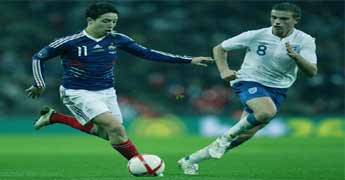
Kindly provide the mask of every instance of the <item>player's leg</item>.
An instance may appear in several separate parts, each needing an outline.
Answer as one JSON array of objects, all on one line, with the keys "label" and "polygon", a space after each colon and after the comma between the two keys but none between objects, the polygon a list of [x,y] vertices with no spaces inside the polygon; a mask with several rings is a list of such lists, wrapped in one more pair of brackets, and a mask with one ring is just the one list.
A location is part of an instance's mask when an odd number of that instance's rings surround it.
[{"label": "player's leg", "polygon": [[127,136],[124,126],[122,124],[122,120],[118,119],[110,112],[106,112],[99,115],[92,119],[92,122],[96,124],[105,130],[109,138],[109,141],[113,148],[120,152],[123,156],[129,160],[131,158],[139,154],[136,147],[135,146]]},{"label": "player's leg", "polygon": [[104,90],[101,92],[99,92],[94,96],[97,97],[97,101],[93,101],[92,109],[94,110],[94,114],[98,112],[97,116],[96,116],[90,121],[97,125],[101,129],[103,129],[109,138],[109,141],[113,148],[115,149],[128,160],[134,156],[139,154],[136,147],[127,136],[126,131],[123,125],[123,120],[121,112],[119,106],[117,102],[117,98],[115,90],[111,88],[111,89]]},{"label": "player's leg", "polygon": [[63,88],[60,88],[60,92],[63,102],[68,109],[73,113],[74,117],[68,116],[58,113],[54,113],[54,110],[50,109],[47,113],[41,116],[39,120],[44,119],[49,122],[56,122],[63,123],[77,129],[87,133],[96,135],[104,139],[108,139],[112,146],[124,156],[128,159],[138,154],[137,149],[127,137],[125,130],[122,124],[122,116],[117,103],[116,95],[114,89],[109,89],[95,92],[83,90],[67,90]]},{"label": "player's leg", "polygon": [[[239,135],[231,141],[231,142],[227,150],[228,151],[242,144],[253,137],[256,133],[257,132],[264,127],[268,123],[263,123],[263,124],[256,126],[243,133]],[[253,112],[260,112],[261,107],[258,111],[255,107],[252,106],[255,106],[255,103],[251,104],[253,103],[249,102],[248,106],[251,107],[256,110]],[[243,112],[241,118],[248,115],[248,112],[244,111]],[[273,118],[272,116],[269,120]],[[274,113],[274,110],[273,112],[270,113]]]},{"label": "player's leg", "polygon": [[[227,146],[226,152],[232,149],[237,147],[253,137],[256,133],[258,131],[264,127],[266,125],[258,125],[239,135],[231,141],[231,142],[228,148]],[[243,112],[241,116],[241,120],[242,119],[248,115],[248,112],[244,111]]]},{"label": "player's leg", "polygon": [[[239,82],[233,86],[234,90],[240,97],[241,101],[245,106],[245,111],[248,113],[243,113],[240,121],[231,128],[222,136],[218,138],[214,142],[202,149],[182,159],[178,162],[180,166],[184,170],[185,174],[196,174],[197,170],[191,168],[196,165],[203,160],[211,158],[220,158],[225,153],[227,149],[236,147],[248,140],[259,130],[265,126],[275,115],[281,103],[286,97],[287,89],[282,89],[268,88],[261,85],[257,83],[249,82]],[[185,170],[192,170],[193,173],[189,173]]]},{"label": "player's leg", "polygon": [[277,111],[275,105],[273,101],[270,97],[257,97],[246,101],[246,104],[253,113],[248,113],[248,115],[243,118],[231,128],[223,135],[217,138],[211,145],[209,149],[209,153],[211,157],[217,159],[221,158],[224,154],[226,150],[230,145],[233,140],[238,136],[254,128],[260,129],[268,123],[275,115]]},{"label": "player's leg", "polygon": [[91,122],[88,122],[88,123],[84,125],[80,124],[80,123],[75,117],[66,115],[61,113],[55,113],[57,112],[53,113],[50,119],[51,122],[54,123],[58,123],[67,125],[73,128],[81,131],[98,137],[105,140],[109,140],[109,139],[108,135],[104,129],[97,125]]},{"label": "player's leg", "polygon": [[[209,159],[210,157],[209,153],[208,152],[208,146],[205,148],[203,148],[186,157],[181,159],[179,163],[180,164],[186,164],[186,161],[190,162],[190,164],[195,164],[203,160]],[[227,149],[228,150],[237,146],[250,138],[252,134],[250,131],[252,132],[254,128],[249,131],[243,134],[242,134],[232,141]],[[248,114],[248,112],[244,111],[243,111],[241,115],[241,119],[245,118]],[[190,172],[189,174],[191,174]]]},{"label": "player's leg", "polygon": [[109,140],[108,136],[103,128],[102,128],[91,122],[88,123],[84,125],[80,124],[80,123],[75,117],[55,112],[55,110],[51,108],[46,107],[41,110],[41,115],[38,120],[34,123],[34,128],[38,130],[46,126],[57,123],[67,125],[73,128],[89,134],[91,134],[106,140]]},{"label": "player's leg", "polygon": [[[189,174],[194,175],[192,174],[197,174],[197,163],[212,158],[216,158],[214,157],[220,158],[222,155],[231,144],[232,141],[229,141],[228,137],[223,135],[218,138],[214,142],[203,148],[183,158],[178,161],[179,166],[183,169],[185,174]],[[244,124],[239,122],[246,120],[245,119],[248,117],[248,113],[244,112],[242,113],[241,120],[232,127],[232,129],[240,130],[239,125]],[[214,147],[211,149],[212,146],[216,146],[218,147]]]},{"label": "player's leg", "polygon": [[241,120],[237,123],[231,128],[222,136],[225,138],[227,138],[232,140],[239,135],[257,126],[266,124],[276,115],[277,111],[276,107],[274,103],[270,97],[257,97],[259,98],[254,98],[247,101],[246,100],[246,105],[249,107],[252,112],[253,113],[246,113]]},{"label": "player's leg", "polygon": [[[207,146],[195,152],[190,155],[183,158],[178,161],[179,165],[183,169],[185,174],[196,174],[197,170],[194,167],[200,162],[207,159],[212,158],[221,158],[227,149],[231,146],[231,142],[239,136],[241,137],[233,143],[232,146],[237,146],[243,142],[247,140],[254,135],[256,131],[262,128],[269,119],[275,115],[276,111],[275,105],[270,97],[270,93],[263,87],[256,83],[246,82],[241,82],[233,86],[236,93],[239,94],[241,101],[245,106],[245,110],[249,113],[243,113],[240,121],[231,128],[223,135],[217,138],[214,142]],[[247,132],[249,133],[240,136],[240,135]],[[253,107],[254,111],[250,108]]]},{"label": "player's leg", "polygon": [[97,134],[100,135],[103,133],[99,130],[104,130],[103,134],[107,136],[112,147],[122,154],[125,158],[129,159],[134,156],[139,154],[134,144],[128,138],[124,127],[122,123],[122,115],[118,106],[116,92],[112,87],[108,89],[94,92],[95,91],[88,91],[68,90],[63,92],[62,95],[64,103],[68,108],[74,115],[80,124],[84,125],[90,123],[90,122],[97,125]]},{"label": "player's leg", "polygon": [[[209,149],[210,145],[207,146],[185,157],[181,158],[178,162],[179,167],[184,171],[184,174],[193,175],[199,174],[198,173],[198,163],[205,160],[210,159],[211,157],[209,153]],[[238,144],[243,141],[239,141],[245,138],[244,137],[246,136],[242,136],[241,138],[232,142],[231,143],[229,146],[230,147],[234,146],[236,142],[237,145]],[[241,117],[242,120],[244,118],[249,114],[245,111],[243,111]]]},{"label": "player's leg", "polygon": [[55,110],[51,108],[46,107],[41,110],[41,115],[38,120],[34,124],[34,128],[38,130],[39,129],[45,126],[57,123],[64,124],[81,131],[90,134],[97,136],[103,139],[107,140],[109,139],[104,129],[96,125],[91,122],[84,120],[87,119],[91,119],[88,117],[93,117],[97,114],[89,114],[84,111],[88,111],[87,104],[93,104],[89,101],[98,100],[96,99],[90,99],[86,97],[100,96],[95,93],[90,94],[90,92],[82,90],[70,90],[66,89],[62,86],[60,86],[60,96],[63,102],[67,108],[71,111],[74,116],[71,116],[60,113],[55,112]]},{"label": "player's leg", "polygon": [[[287,89],[265,88],[266,92],[270,96],[271,100],[269,99],[266,101],[269,103],[264,103],[265,106],[261,106],[257,101],[250,101],[250,98],[242,98],[244,99],[248,99],[246,102],[245,106],[245,110],[241,117],[245,116],[249,112],[253,112],[255,116],[256,117],[261,121],[270,121],[273,117],[277,110],[286,97]],[[240,145],[248,140],[255,135],[255,133],[264,127],[267,123],[267,122],[260,125],[259,125],[241,134],[235,138],[227,149],[228,150],[232,149]],[[267,109],[272,109],[268,112],[263,112],[265,111],[262,111]],[[276,108],[272,105],[272,100],[271,102],[272,99],[274,103]],[[244,97],[248,95],[246,95],[241,96]]]},{"label": "player's leg", "polygon": [[[238,93],[242,102],[245,102],[245,109],[248,113],[247,117],[240,120],[240,121],[221,137],[217,139],[209,149],[210,157],[220,158],[224,153],[227,148],[230,148],[230,146],[235,147],[241,144],[245,141],[249,139],[259,130],[265,126],[273,119],[277,112],[281,104],[286,97],[287,89],[271,88],[263,86],[257,83],[249,82],[241,82],[238,86],[236,85],[234,89],[236,93]],[[227,140],[230,144],[228,147],[222,145],[227,144]]]}]

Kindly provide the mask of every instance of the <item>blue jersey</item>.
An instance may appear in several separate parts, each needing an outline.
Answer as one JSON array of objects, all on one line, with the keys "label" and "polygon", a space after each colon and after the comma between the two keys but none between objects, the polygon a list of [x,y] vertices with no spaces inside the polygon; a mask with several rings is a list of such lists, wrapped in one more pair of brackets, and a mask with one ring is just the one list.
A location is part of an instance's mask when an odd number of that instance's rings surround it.
[{"label": "blue jersey", "polygon": [[114,65],[117,59],[118,49],[124,50],[129,53],[142,58],[154,61],[173,63],[190,63],[192,58],[187,56],[183,56],[175,55],[154,50],[144,47],[135,42],[134,40],[123,34],[117,33],[111,33],[99,39],[96,39],[90,36],[84,31],[80,32],[80,33],[65,37],[57,40],[45,47],[33,56],[32,63],[34,81],[34,85],[40,87],[45,87],[45,84],[43,76],[43,63],[47,60],[59,56],[62,61],[64,71],[63,76],[62,86],[68,89],[82,89],[94,91],[101,90],[113,87],[114,81],[114,72],[113,74]]}]

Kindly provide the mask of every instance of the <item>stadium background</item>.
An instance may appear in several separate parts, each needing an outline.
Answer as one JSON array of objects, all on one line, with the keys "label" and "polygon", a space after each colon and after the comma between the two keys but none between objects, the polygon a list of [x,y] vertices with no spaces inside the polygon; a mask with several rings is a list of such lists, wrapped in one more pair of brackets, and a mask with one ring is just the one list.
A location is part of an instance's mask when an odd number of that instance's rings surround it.
[{"label": "stadium background", "polygon": [[[0,180],[28,180],[67,179],[80,180],[132,179],[126,171],[125,160],[112,150],[107,143],[81,133],[63,125],[54,125],[37,132],[33,130],[32,123],[42,106],[50,106],[61,112],[69,113],[59,100],[58,89],[63,69],[57,59],[47,62],[45,76],[47,87],[45,94],[38,100],[28,99],[23,91],[32,84],[31,55],[56,38],[82,30],[85,26],[84,10],[88,5],[89,1],[46,1],[42,0],[20,1],[0,1],[0,83]],[[201,180],[286,179],[325,179],[329,180],[344,179],[345,116],[344,99],[345,74],[344,57],[344,1],[295,1],[303,10],[302,20],[296,27],[316,37],[319,75],[311,79],[302,74],[291,89],[276,119],[258,135],[259,138],[244,145],[219,161],[211,161],[201,165],[201,176],[192,179]],[[146,61],[121,52],[115,69],[116,87],[125,123],[132,139],[141,151],[157,154],[163,158],[167,165],[166,175],[168,179],[186,179],[175,166],[176,161],[181,157],[211,142],[215,136],[223,132],[238,120],[242,107],[237,96],[232,91],[228,84],[220,79],[215,65],[205,68],[188,65],[177,65],[157,63]],[[117,31],[128,35],[147,47],[178,54],[211,56],[211,48],[223,40],[247,30],[270,26],[269,13],[272,5],[278,1],[185,1],[180,0],[158,1],[114,1],[120,13],[120,20],[116,28]],[[231,67],[238,68],[243,59],[244,51],[236,51],[231,54]]]},{"label": "stadium background", "polygon": [[[230,89],[228,83],[220,79],[215,65],[205,68],[188,65],[175,65],[146,61],[121,52],[115,70],[115,83],[126,125],[136,122],[140,126],[150,124],[161,129],[157,134],[200,133],[207,135],[215,135],[221,133],[238,119],[242,107],[237,96]],[[29,100],[23,91],[32,83],[31,56],[42,47],[57,38],[82,30],[86,24],[84,13],[89,1],[66,1],[62,2],[33,0],[34,1],[7,1],[0,3],[1,18],[0,69],[2,89],[0,87],[0,119],[9,125],[16,120],[20,121],[19,133],[23,128],[30,131],[31,127],[26,124],[36,117],[40,108],[44,106],[53,107],[59,111],[69,113],[59,100],[58,89],[61,80],[62,68],[58,59],[52,60],[46,64],[45,76],[47,87],[45,94],[38,100]],[[116,31],[126,34],[145,46],[164,51],[184,55],[201,56],[211,56],[212,47],[224,40],[246,30],[262,28],[270,25],[269,14],[273,2],[263,1],[235,1],[230,3],[226,1],[117,1],[116,5],[121,14]],[[302,20],[296,27],[316,37],[319,74],[311,79],[300,73],[297,81],[289,91],[288,98],[284,103],[277,119],[271,124],[270,133],[274,135],[282,135],[289,133],[311,135],[337,135],[344,134],[344,89],[345,79],[344,56],[344,2],[302,1],[298,3],[303,10]],[[231,54],[231,67],[237,69],[242,61],[244,52],[237,51]],[[17,130],[3,126],[0,132]],[[145,118],[145,123],[139,123]]]}]

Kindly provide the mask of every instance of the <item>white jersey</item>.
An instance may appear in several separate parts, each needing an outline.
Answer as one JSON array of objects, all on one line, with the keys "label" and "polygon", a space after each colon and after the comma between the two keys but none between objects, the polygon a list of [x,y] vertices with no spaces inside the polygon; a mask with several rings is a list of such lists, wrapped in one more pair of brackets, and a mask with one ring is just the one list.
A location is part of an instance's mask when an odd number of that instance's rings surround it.
[{"label": "white jersey", "polygon": [[315,39],[309,35],[299,30],[295,29],[293,31],[289,36],[281,39],[281,38],[272,34],[272,27],[256,30],[248,31],[229,39],[225,40],[221,45],[224,50],[228,51],[230,50],[246,48],[247,49],[243,63],[240,70],[237,73],[237,80],[231,81],[231,85],[239,81],[252,81],[257,82],[265,86],[277,88],[289,88],[294,82],[296,80],[298,68],[296,63],[288,56],[285,43],[289,42],[294,50],[307,60],[314,64],[317,63]]}]

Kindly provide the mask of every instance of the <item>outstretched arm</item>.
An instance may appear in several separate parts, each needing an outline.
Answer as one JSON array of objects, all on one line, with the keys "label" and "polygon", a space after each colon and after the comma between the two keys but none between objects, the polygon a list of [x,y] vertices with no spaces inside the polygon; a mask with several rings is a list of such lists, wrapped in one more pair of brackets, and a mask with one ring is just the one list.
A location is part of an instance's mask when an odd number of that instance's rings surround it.
[{"label": "outstretched arm", "polygon": [[214,62],[214,60],[210,57],[193,57],[191,63],[195,65],[207,67],[208,65],[209,64]]},{"label": "outstretched arm", "polygon": [[223,49],[221,45],[218,45],[213,48],[213,55],[219,72],[222,79],[227,81],[234,80],[236,77],[236,71],[230,69],[227,62],[227,58],[228,52]]},{"label": "outstretched arm", "polygon": [[182,56],[155,50],[147,48],[139,44],[129,37],[122,34],[115,34],[115,36],[121,43],[122,44],[118,47],[121,49],[131,54],[148,60],[161,62],[174,63],[183,63],[188,64],[190,63],[196,65],[203,66],[207,66],[208,63],[212,63],[213,59],[210,57],[198,57]]}]

